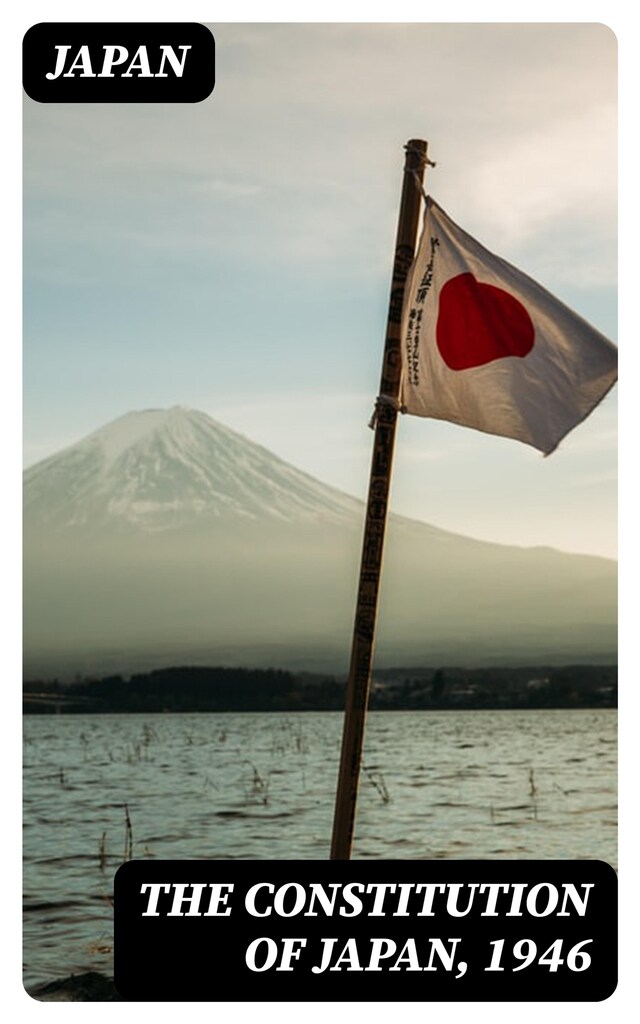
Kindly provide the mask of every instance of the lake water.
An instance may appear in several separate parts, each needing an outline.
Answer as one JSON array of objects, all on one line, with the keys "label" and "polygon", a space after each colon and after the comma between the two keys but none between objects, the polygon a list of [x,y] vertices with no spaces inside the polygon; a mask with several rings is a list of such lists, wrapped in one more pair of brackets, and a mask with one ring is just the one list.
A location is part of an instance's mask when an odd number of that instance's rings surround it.
[{"label": "lake water", "polygon": [[[170,859],[324,859],[328,857],[343,715],[337,713],[267,714],[230,714],[31,716],[24,718],[24,953],[26,986],[89,970],[112,971],[112,878],[126,857]],[[555,858],[600,859],[617,866],[616,712],[611,710],[380,712],[369,715],[354,858]]]}]

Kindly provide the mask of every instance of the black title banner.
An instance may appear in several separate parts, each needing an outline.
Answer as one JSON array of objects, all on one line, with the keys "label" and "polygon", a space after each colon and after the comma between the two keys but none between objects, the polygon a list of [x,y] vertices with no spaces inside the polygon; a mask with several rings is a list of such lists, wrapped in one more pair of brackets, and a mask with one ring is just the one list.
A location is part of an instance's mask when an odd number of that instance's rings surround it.
[{"label": "black title banner", "polygon": [[39,102],[89,102],[98,103],[199,102],[211,94],[215,83],[215,40],[209,28],[197,23],[40,23],[30,28],[23,38],[23,84],[28,97]]},{"label": "black title banner", "polygon": [[119,868],[115,880],[115,984],[121,996],[129,1000],[234,1001],[260,1000],[367,1001],[506,1000],[590,1001],[606,999],[616,988],[616,874],[610,866],[597,861],[276,861],[132,861]]}]

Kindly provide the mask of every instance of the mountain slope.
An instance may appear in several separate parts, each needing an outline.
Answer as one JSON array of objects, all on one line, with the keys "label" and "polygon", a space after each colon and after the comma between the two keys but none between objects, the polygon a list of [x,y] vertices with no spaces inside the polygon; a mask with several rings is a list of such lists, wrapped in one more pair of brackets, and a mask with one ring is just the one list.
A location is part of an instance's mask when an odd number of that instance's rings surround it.
[{"label": "mountain slope", "polygon": [[25,471],[24,503],[26,522],[46,524],[58,530],[85,528],[92,531],[133,528],[148,531],[172,530],[217,519],[271,520],[285,522],[341,521],[356,514],[359,502],[320,483],[203,414],[178,407],[167,410],[152,410],[127,414],[96,431],[77,444]]},{"label": "mountain slope", "polygon": [[[25,660],[28,673],[150,667],[188,661],[347,669],[363,520],[363,504],[317,481],[201,413],[178,408],[128,414],[25,472]],[[396,664],[581,661],[615,658],[616,565],[608,560],[541,549],[523,549],[477,541],[392,515],[389,525],[378,632],[378,662]]]}]

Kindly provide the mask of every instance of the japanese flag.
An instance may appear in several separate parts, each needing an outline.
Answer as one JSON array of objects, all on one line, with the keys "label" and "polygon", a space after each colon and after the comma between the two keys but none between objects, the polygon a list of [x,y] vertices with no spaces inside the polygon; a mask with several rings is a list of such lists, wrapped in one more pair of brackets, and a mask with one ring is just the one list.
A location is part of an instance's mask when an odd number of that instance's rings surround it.
[{"label": "japanese flag", "polygon": [[526,275],[487,250],[457,226],[432,199],[428,197],[423,235],[405,288],[402,333],[403,372],[400,399],[402,410],[415,415],[447,420],[489,433],[518,439],[549,455],[572,428],[582,421],[605,396],[617,379],[617,349],[602,335]]}]

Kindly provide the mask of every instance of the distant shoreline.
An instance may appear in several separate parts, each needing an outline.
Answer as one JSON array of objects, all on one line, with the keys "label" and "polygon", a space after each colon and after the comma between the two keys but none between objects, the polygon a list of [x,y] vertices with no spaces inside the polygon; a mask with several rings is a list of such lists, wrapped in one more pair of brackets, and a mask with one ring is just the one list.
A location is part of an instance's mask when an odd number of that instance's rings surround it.
[{"label": "distant shoreline", "polygon": [[[344,710],[345,682],[334,677],[267,669],[182,666],[136,674],[128,678],[118,675],[64,682],[56,680],[29,680],[23,686],[23,714],[105,714],[122,713],[267,712],[340,711]],[[617,707],[617,666],[582,666],[471,669],[453,668],[396,668],[373,673],[370,710],[455,710],[592,709]]]}]

